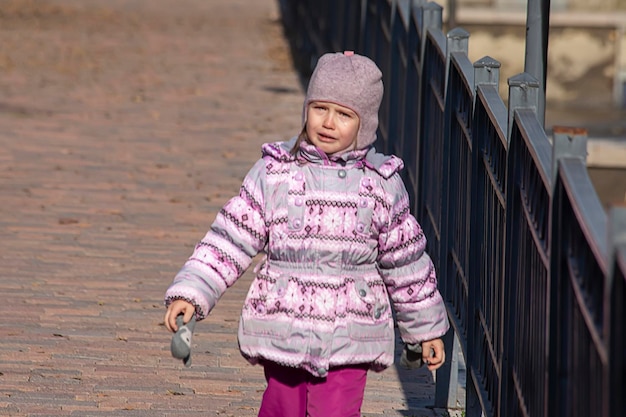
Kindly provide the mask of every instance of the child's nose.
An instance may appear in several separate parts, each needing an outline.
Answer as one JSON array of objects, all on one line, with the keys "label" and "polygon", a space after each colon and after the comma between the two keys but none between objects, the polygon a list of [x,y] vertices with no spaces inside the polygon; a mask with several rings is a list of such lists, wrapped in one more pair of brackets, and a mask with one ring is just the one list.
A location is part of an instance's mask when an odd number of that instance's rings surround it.
[{"label": "child's nose", "polygon": [[330,111],[328,111],[324,119],[324,126],[329,128],[333,128],[335,123],[335,117],[334,112]]}]

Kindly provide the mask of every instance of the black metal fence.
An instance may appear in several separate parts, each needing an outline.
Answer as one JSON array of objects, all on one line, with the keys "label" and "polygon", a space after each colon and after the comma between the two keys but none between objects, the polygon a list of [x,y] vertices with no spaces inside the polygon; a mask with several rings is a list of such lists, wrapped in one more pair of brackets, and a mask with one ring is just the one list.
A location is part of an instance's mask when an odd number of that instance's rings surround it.
[{"label": "black metal fence", "polygon": [[[509,78],[509,99],[506,104],[498,94],[500,63],[487,56],[472,64],[467,55],[470,34],[458,27],[443,33],[442,8],[435,3],[413,0],[279,0],[285,27],[293,47],[295,61],[306,76],[324,52],[354,50],[373,59],[384,73],[385,92],[380,114],[378,149],[404,158],[406,169],[403,177],[413,203],[413,211],[422,225],[429,242],[428,250],[438,270],[441,289],[453,327],[447,339],[447,349],[453,349],[458,338],[468,369],[465,404],[468,416],[532,417],[581,416],[626,416],[626,207],[613,207],[607,217],[586,171],[586,131],[573,128],[556,128],[549,138],[536,115],[540,83],[526,72]],[[436,407],[453,408],[457,405],[455,361],[438,371]]]}]

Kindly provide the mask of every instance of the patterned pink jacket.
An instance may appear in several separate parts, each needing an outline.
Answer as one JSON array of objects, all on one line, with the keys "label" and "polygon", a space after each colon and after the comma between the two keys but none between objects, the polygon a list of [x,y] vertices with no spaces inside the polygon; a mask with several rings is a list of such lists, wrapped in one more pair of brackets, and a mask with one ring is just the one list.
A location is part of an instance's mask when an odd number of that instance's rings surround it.
[{"label": "patterned pink jacket", "polygon": [[263,157],[257,162],[244,179],[239,196],[232,198],[221,210],[207,234],[196,246],[194,251],[166,292],[166,303],[182,298],[195,304],[198,319],[205,318],[220,297],[249,267],[255,255],[262,251],[268,255],[255,269],[256,275],[244,303],[238,331],[240,351],[252,363],[267,360],[288,366],[303,368],[318,376],[326,376],[329,367],[350,364],[368,364],[377,372],[392,364],[394,355],[394,330],[391,304],[395,310],[400,335],[404,342],[413,344],[440,337],[448,330],[449,324],[431,260],[425,251],[426,241],[421,228],[409,211],[408,194],[398,173],[404,165],[400,159],[376,153],[374,149],[350,152],[335,160],[330,160],[313,146],[304,145],[297,157],[290,154],[295,139],[263,145]]}]

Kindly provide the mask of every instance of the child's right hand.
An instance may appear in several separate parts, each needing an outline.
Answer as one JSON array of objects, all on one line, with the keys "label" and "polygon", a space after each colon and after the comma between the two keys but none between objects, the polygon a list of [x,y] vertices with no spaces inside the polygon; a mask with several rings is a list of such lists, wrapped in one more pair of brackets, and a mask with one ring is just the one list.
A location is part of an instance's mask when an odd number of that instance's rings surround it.
[{"label": "child's right hand", "polygon": [[164,322],[167,329],[172,332],[175,332],[179,329],[176,323],[176,319],[179,314],[183,314],[183,321],[185,324],[189,322],[195,313],[195,307],[190,303],[182,299],[178,299],[173,301],[168,307],[167,311],[165,315]]}]

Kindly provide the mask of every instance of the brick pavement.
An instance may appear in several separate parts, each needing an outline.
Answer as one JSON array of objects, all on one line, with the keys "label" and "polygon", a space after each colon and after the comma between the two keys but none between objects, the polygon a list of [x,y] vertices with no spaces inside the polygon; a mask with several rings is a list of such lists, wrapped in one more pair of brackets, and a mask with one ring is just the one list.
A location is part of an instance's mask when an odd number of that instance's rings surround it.
[{"label": "brick pavement", "polygon": [[[236,348],[237,316],[251,276],[247,273],[222,300],[211,316],[195,328],[193,366],[186,368],[169,356],[169,335],[162,324],[164,290],[227,198],[236,193],[245,173],[260,154],[259,146],[264,142],[287,138],[299,131],[302,90],[290,63],[274,0],[177,0],[52,0],[48,1],[6,0],[0,14],[0,286],[4,301],[0,306],[0,416],[185,416],[190,415],[254,417],[264,385],[261,368],[247,365]],[[380,374],[370,374],[363,416],[433,416],[441,414],[431,409],[434,393],[431,373],[390,369]]]}]

